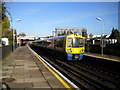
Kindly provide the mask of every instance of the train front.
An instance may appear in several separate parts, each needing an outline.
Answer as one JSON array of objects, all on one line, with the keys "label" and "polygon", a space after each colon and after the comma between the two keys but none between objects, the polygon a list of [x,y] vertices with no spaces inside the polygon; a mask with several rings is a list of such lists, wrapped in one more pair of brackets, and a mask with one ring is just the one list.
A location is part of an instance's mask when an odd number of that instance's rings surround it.
[{"label": "train front", "polygon": [[84,46],[84,39],[81,35],[75,34],[71,34],[67,36],[66,39],[66,49],[67,59],[70,60],[82,60],[85,49]]}]

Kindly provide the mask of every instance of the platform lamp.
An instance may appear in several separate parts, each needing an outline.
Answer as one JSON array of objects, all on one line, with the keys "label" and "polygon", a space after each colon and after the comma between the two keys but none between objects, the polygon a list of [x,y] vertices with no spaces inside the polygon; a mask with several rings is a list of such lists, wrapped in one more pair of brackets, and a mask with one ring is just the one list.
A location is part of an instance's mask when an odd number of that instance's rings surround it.
[{"label": "platform lamp", "polygon": [[104,43],[103,39],[104,33],[104,23],[102,19],[100,18],[96,18],[96,20],[98,20],[102,22],[102,29],[101,42],[101,55],[103,55],[103,46],[104,48],[103,43]]}]

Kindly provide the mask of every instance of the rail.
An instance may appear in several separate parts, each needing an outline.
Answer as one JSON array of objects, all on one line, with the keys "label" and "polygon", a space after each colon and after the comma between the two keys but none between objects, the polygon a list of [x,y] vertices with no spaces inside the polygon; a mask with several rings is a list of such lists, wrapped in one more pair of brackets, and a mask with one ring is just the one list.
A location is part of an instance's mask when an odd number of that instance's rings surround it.
[{"label": "rail", "polygon": [[74,62],[66,61],[62,61],[57,57],[53,57],[56,56],[51,53],[43,52],[42,53],[39,49],[38,50],[36,46],[35,48],[33,48],[38,54],[42,55],[42,57],[46,60],[61,72],[72,81],[78,86],[80,87],[78,88],[87,89],[85,88],[90,89],[112,89],[110,88],[115,89],[120,89],[120,85],[119,87],[120,81],[120,76],[116,74],[113,72],[108,72],[110,71],[96,65],[94,64],[97,62],[92,63],[81,61],[72,61]]}]

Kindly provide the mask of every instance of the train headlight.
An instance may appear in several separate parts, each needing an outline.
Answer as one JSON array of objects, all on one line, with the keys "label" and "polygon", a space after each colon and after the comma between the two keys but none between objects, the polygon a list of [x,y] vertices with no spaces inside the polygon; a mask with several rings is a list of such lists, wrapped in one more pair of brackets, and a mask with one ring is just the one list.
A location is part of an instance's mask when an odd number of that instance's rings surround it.
[{"label": "train headlight", "polygon": [[71,52],[73,52],[69,49],[66,51]]},{"label": "train headlight", "polygon": [[81,50],[80,51],[80,52],[84,52],[84,49],[83,49]]}]

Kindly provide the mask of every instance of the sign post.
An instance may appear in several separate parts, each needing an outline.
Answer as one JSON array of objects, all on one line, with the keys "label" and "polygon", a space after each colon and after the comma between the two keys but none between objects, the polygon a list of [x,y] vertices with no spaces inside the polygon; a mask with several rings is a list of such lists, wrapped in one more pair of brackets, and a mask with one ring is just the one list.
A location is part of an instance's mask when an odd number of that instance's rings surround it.
[{"label": "sign post", "polygon": [[106,40],[105,39],[101,39],[100,41],[101,51],[102,56],[103,54],[103,49],[106,45]]}]

